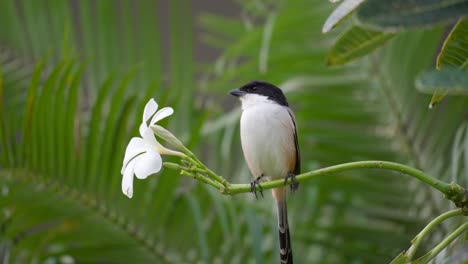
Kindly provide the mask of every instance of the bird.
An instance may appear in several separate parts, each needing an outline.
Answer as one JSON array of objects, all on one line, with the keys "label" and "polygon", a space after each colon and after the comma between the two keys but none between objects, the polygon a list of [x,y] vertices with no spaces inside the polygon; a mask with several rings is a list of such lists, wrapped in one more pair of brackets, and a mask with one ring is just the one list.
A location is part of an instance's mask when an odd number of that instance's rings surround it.
[{"label": "bird", "polygon": [[[245,161],[255,179],[251,183],[251,190],[257,198],[257,188],[263,197],[260,181],[264,178],[271,180],[284,179],[286,183],[291,178],[291,190],[295,191],[299,185],[295,176],[300,174],[301,166],[296,121],[295,116],[289,105],[285,96],[281,89],[270,83],[263,81],[251,81],[237,89],[231,90],[230,94],[239,98],[241,102],[242,113],[240,120],[240,138]],[[276,203],[278,220],[280,264],[293,264],[293,258],[287,213],[286,194],[286,185],[272,190],[272,195]]]}]

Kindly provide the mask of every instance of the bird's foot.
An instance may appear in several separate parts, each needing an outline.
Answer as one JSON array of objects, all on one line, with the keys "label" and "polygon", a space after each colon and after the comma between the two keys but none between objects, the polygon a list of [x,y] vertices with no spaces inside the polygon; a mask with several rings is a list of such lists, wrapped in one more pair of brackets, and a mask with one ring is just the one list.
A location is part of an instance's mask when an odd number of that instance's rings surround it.
[{"label": "bird's foot", "polygon": [[257,200],[258,198],[257,193],[257,189],[256,187],[258,186],[259,191],[262,197],[263,197],[263,189],[261,185],[260,184],[260,180],[264,177],[263,173],[262,175],[258,177],[250,183],[251,191],[255,196]]},{"label": "bird's foot", "polygon": [[287,177],[285,179],[284,183],[286,186],[288,179],[291,179],[291,183],[290,188],[292,192],[294,192],[298,189],[299,185],[299,183],[296,179],[296,175],[292,173],[289,173]]}]

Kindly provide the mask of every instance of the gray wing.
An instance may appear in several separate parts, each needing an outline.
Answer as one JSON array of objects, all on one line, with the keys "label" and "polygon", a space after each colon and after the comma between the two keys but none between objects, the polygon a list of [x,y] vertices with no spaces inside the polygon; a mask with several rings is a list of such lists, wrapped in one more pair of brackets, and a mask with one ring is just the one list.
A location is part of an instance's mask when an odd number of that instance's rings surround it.
[{"label": "gray wing", "polygon": [[295,167],[293,173],[296,175],[300,174],[301,168],[301,162],[300,151],[298,142],[297,127],[295,118],[294,114],[291,109],[288,108],[288,112],[292,120],[294,127],[294,139],[296,154],[296,160]]}]

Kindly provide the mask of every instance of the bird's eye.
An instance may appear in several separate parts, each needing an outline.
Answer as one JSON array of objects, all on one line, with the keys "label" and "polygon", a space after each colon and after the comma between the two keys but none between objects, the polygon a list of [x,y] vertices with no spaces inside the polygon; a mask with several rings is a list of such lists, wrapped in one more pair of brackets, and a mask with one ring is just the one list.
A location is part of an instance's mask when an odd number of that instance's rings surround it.
[{"label": "bird's eye", "polygon": [[250,89],[252,90],[257,90],[257,87],[255,86]]}]

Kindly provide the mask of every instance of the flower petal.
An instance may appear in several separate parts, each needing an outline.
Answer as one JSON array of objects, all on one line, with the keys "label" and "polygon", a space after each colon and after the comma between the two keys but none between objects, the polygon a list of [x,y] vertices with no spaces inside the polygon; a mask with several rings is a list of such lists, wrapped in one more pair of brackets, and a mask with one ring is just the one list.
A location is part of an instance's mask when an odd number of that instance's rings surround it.
[{"label": "flower petal", "polygon": [[148,151],[154,151],[157,153],[165,155],[172,155],[181,157],[185,156],[183,153],[176,151],[171,150],[165,147],[158,142],[156,138],[152,129],[153,128],[148,128],[143,131],[142,136],[144,140],[145,144],[145,150]]},{"label": "flower petal", "polygon": [[145,106],[143,115],[143,119],[142,122],[145,123],[154,115],[158,108],[158,105],[152,97]]},{"label": "flower petal", "polygon": [[[158,143],[155,137],[153,130],[150,128],[146,128],[141,134],[142,137],[145,143],[145,145],[148,149],[148,145],[149,146],[157,145]],[[152,148],[151,146],[150,149]]]},{"label": "flower petal", "polygon": [[127,196],[130,198],[132,198],[133,194],[133,177],[135,162],[135,160],[132,160],[125,169],[122,180],[122,192]]},{"label": "flower petal", "polygon": [[156,113],[153,117],[149,125],[152,125],[166,117],[167,117],[173,114],[174,112],[173,108],[169,107],[165,107],[156,112]]},{"label": "flower petal", "polygon": [[146,123],[147,122],[143,122],[139,127],[139,131],[141,136],[143,137],[143,135],[145,131],[148,127]]},{"label": "flower petal", "polygon": [[144,179],[148,177],[150,175],[159,172],[162,166],[162,160],[160,154],[155,151],[149,151],[144,154],[138,157],[138,159],[134,168],[134,170],[136,177],[140,179]]},{"label": "flower petal", "polygon": [[124,174],[125,167],[129,165],[127,164],[136,156],[144,152],[146,152],[144,140],[141,138],[136,137],[132,138],[127,146],[124,157],[123,164],[121,171],[121,174]]},{"label": "flower petal", "polygon": [[183,153],[176,151],[171,150],[165,147],[158,142],[155,136],[152,128],[147,128],[149,129],[145,130],[142,136],[146,144],[147,151],[155,151],[160,154],[167,155],[172,155],[181,157],[185,156]]}]

